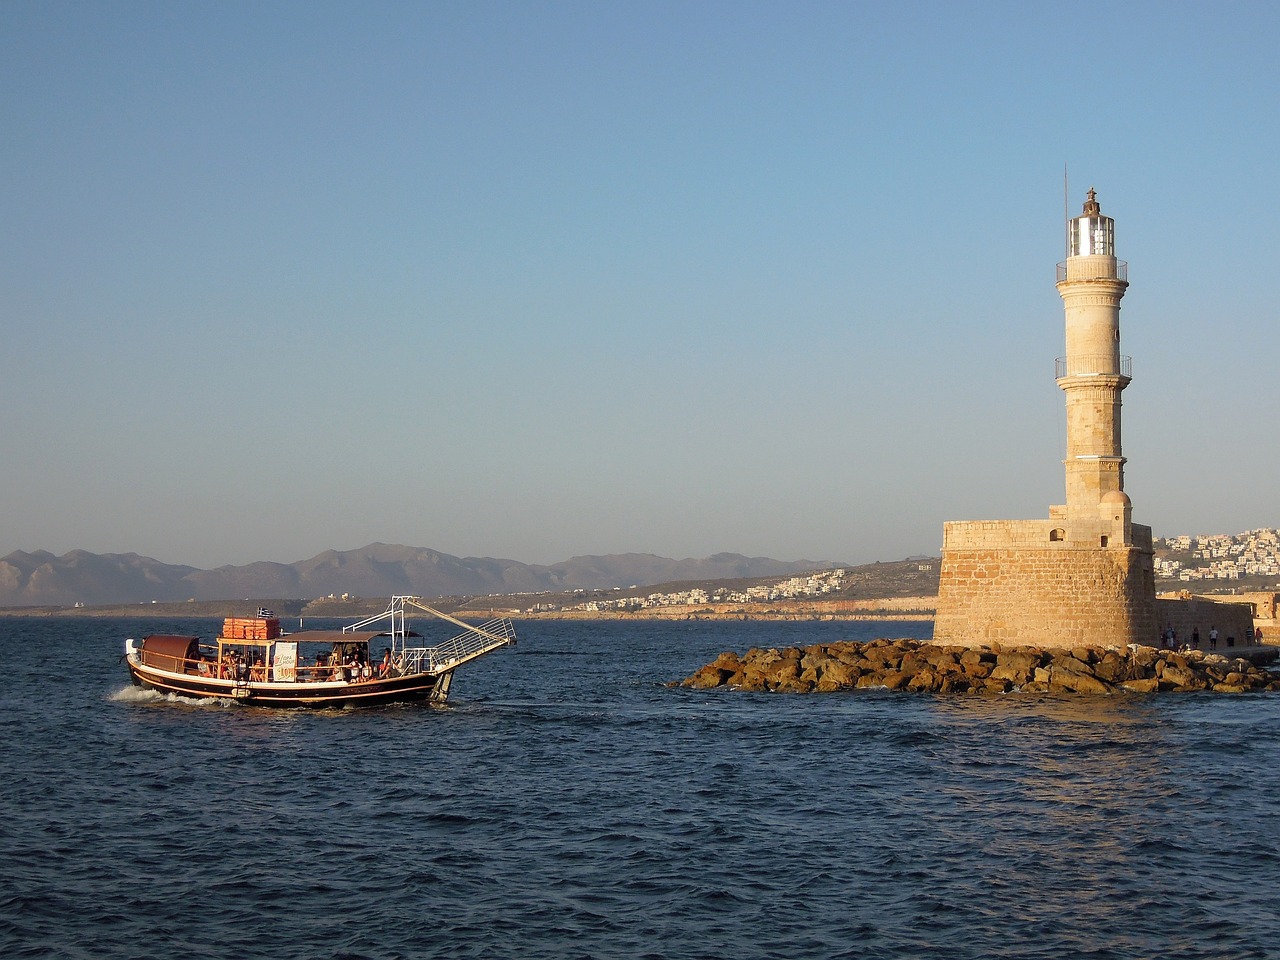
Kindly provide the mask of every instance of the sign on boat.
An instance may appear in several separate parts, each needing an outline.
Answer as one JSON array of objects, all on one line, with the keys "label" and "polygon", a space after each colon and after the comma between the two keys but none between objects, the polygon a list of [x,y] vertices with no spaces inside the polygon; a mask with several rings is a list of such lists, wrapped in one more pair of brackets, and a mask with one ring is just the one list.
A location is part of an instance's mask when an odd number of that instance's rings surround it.
[{"label": "sign on boat", "polygon": [[[308,630],[290,634],[281,632],[279,618],[262,608],[254,618],[225,618],[220,636],[208,643],[195,636],[157,634],[125,641],[125,658],[134,684],[160,692],[184,697],[229,699],[251,705],[281,707],[367,706],[408,702],[446,703],[456,668],[517,640],[511,620],[499,617],[474,626],[440,611],[413,596],[393,596],[385,611],[337,630]],[[461,628],[462,632],[434,646],[424,645],[422,635],[408,628],[407,613],[413,609]]]}]

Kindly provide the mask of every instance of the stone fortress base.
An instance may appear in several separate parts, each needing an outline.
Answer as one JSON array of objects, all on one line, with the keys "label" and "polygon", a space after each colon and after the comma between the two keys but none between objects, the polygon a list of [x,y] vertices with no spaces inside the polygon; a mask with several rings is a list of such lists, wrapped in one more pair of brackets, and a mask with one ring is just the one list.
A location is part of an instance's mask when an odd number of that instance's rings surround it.
[{"label": "stone fortress base", "polygon": [[1132,523],[1129,545],[1107,546],[1097,542],[1071,542],[1062,537],[1060,517],[1041,520],[960,521],[944,523],[944,539],[934,643],[971,647],[1022,645],[1071,648],[1088,646],[1121,649],[1130,644],[1158,646],[1163,629],[1173,625],[1180,645],[1190,641],[1193,628],[1199,628],[1202,643],[1207,645],[1210,628],[1217,627],[1222,650],[1229,635],[1245,646],[1253,630],[1252,610],[1248,605],[1197,600],[1155,600],[1151,529]]}]

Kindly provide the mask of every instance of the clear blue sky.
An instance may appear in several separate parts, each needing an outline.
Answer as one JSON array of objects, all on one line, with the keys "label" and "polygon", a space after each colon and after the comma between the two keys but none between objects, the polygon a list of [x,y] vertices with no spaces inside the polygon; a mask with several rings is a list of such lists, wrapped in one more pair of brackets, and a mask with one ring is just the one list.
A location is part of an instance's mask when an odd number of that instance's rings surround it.
[{"label": "clear blue sky", "polygon": [[1273,3],[751,3],[747,2],[121,3],[0,2],[0,556],[12,550],[131,552],[198,566],[300,558],[379,540],[535,563],[628,550],[694,558],[722,551],[854,563],[938,551],[944,519],[1039,518],[1063,498],[1064,401],[1052,378],[1064,335],[1053,269],[1063,255],[1063,167],[1069,165],[1071,215],[1094,185],[1131,271],[1121,330],[1136,378],[1124,397],[1124,448],[1135,519],[1166,535],[1279,526],[1276,342],[1280,14]]}]

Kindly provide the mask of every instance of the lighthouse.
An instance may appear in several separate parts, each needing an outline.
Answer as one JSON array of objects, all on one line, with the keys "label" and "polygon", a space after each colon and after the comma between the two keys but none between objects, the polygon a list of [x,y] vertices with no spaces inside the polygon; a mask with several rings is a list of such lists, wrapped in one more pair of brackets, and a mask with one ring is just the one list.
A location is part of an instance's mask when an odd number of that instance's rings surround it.
[{"label": "lighthouse", "polygon": [[1055,377],[1066,404],[1065,503],[1049,507],[1047,519],[946,521],[933,641],[970,646],[1009,645],[1099,646],[1123,649],[1128,644],[1150,643],[1157,636],[1151,527],[1132,523],[1132,506],[1124,488],[1124,458],[1121,443],[1121,395],[1131,381],[1131,360],[1120,352],[1120,304],[1128,288],[1127,264],[1116,257],[1114,221],[1102,214],[1095,190],[1090,189],[1081,215],[1067,220],[1067,258],[1057,267],[1057,288],[1065,313],[1065,353],[1056,360]]},{"label": "lighthouse", "polygon": [[1124,458],[1121,445],[1121,394],[1131,381],[1131,359],[1120,352],[1120,305],[1128,286],[1126,262],[1116,258],[1114,221],[1102,214],[1094,189],[1089,189],[1082,214],[1068,222],[1067,259],[1058,265],[1057,288],[1065,309],[1065,355],[1056,360],[1056,379],[1066,398],[1065,508],[1052,511],[1064,519],[1063,537],[1071,543],[1109,547],[1132,546],[1131,504],[1124,490]]}]

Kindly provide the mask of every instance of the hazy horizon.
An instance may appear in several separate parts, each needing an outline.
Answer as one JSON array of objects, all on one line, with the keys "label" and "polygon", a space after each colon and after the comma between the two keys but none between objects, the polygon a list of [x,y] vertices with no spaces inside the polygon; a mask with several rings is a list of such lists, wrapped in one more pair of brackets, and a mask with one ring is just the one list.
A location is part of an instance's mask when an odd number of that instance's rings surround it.
[{"label": "hazy horizon", "polygon": [[[328,553],[351,553],[377,546],[402,547],[407,549],[431,551],[464,560],[473,559],[507,561],[533,566],[552,566],[573,560],[596,556],[653,556],[661,559],[681,561],[710,559],[719,556],[744,556],[750,559],[767,559],[785,563],[813,562],[818,563],[842,563],[849,562],[838,557],[801,557],[789,558],[739,554],[735,551],[716,551],[700,556],[674,556],[641,551],[622,550],[606,554],[578,554],[563,557],[544,563],[513,557],[473,554],[452,554],[429,545],[379,541],[371,541],[357,546],[339,548],[331,547],[323,548],[308,555],[283,559],[257,557],[243,562],[216,566],[244,566],[256,563],[279,563],[287,565],[306,561]],[[43,551],[61,557],[80,551],[102,556],[119,556],[136,555],[173,566],[196,566],[200,569],[210,569],[183,560],[152,556],[129,550],[88,551],[74,546],[65,551],[52,551],[45,548],[30,548],[16,548],[0,556],[0,560],[17,552],[32,555]],[[881,557],[868,562],[895,562],[914,559],[923,555],[905,555],[897,557]],[[940,551],[926,556],[940,557]]]},{"label": "hazy horizon", "polygon": [[5,89],[0,304],[4,319],[0,551],[133,553],[200,568],[298,559],[381,541],[535,564],[627,552],[694,558],[723,553],[856,563],[939,552],[944,520],[1044,517],[1063,497],[1064,400],[1053,379],[1064,330],[1054,271],[1063,254],[1063,164],[1068,165],[1070,215],[1094,186],[1132,281],[1121,312],[1122,353],[1134,357],[1122,431],[1134,520],[1164,535],[1280,526],[1269,481],[1280,469],[1269,416],[1280,404],[1273,352],[1276,117],[1280,14],[1271,5],[1077,4],[1071,14],[1027,4],[546,3],[104,5],[16,1],[6,5],[0,71]]}]

